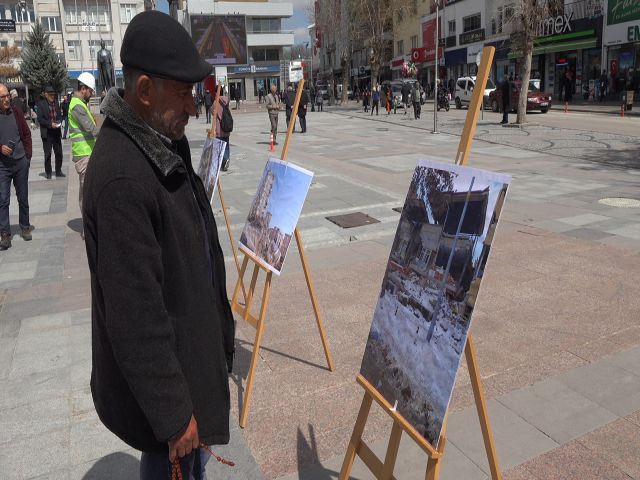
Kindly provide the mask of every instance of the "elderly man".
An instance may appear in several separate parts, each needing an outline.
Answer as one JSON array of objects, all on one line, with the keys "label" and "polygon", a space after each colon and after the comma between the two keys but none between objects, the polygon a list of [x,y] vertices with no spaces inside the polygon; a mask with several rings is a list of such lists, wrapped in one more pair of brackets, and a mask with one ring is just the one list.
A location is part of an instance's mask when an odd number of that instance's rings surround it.
[{"label": "elderly man", "polygon": [[12,181],[15,188],[19,207],[20,236],[27,242],[32,239],[29,217],[28,188],[28,178],[30,163],[32,155],[32,145],[31,134],[23,113],[19,108],[11,104],[11,98],[6,86],[0,83],[0,250],[6,250],[11,247],[11,232],[9,211]]},{"label": "elderly man", "polygon": [[65,177],[62,168],[63,154],[62,150],[61,137],[62,113],[57,100],[57,94],[53,87],[47,86],[45,89],[45,98],[39,101],[38,106],[38,114],[37,118],[39,123],[45,158],[45,175],[47,179],[52,179],[51,153],[53,149],[55,156],[55,169],[56,177]]},{"label": "elderly man", "polygon": [[268,112],[271,128],[271,133],[273,137],[273,143],[277,145],[276,138],[277,134],[278,116],[279,112],[281,108],[280,98],[277,94],[277,88],[275,84],[271,84],[271,92],[267,95],[266,100],[266,107]]},{"label": "elderly man", "polygon": [[121,47],[125,89],[123,95],[111,88],[101,106],[105,118],[86,173],[83,205],[86,246],[91,277],[93,345],[91,387],[96,410],[104,425],[128,444],[141,451],[141,479],[170,479],[171,462],[179,458],[184,478],[203,479],[207,456],[199,446],[229,442],[229,393],[227,373],[231,371],[234,351],[234,322],[227,297],[224,259],[218,238],[217,227],[202,183],[193,170],[185,127],[196,109],[192,95],[193,84],[210,75],[212,67],[201,58],[187,31],[175,20],[159,11],[146,11],[136,16],[128,26]]}]

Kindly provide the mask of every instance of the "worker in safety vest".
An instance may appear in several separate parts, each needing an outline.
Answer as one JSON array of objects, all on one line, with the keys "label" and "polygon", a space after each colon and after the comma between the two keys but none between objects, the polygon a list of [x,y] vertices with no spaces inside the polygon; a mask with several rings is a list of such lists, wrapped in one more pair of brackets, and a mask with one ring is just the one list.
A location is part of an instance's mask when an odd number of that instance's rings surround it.
[{"label": "worker in safety vest", "polygon": [[79,175],[79,200],[81,215],[82,213],[82,204],[84,179],[89,159],[95,145],[99,129],[96,124],[95,118],[88,107],[89,100],[95,91],[96,83],[95,78],[91,73],[83,72],[78,76],[78,88],[71,100],[69,106],[69,137],[72,143],[72,158],[76,170]]}]

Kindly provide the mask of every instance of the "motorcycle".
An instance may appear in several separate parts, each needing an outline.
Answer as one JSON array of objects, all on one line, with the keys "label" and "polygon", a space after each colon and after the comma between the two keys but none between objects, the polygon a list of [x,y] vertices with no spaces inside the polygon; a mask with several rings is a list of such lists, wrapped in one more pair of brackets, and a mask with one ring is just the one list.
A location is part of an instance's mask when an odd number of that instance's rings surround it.
[{"label": "motorcycle", "polygon": [[437,107],[438,112],[441,108],[443,108],[448,112],[450,108],[450,105],[448,95],[444,89],[440,90],[439,88],[438,92]]}]

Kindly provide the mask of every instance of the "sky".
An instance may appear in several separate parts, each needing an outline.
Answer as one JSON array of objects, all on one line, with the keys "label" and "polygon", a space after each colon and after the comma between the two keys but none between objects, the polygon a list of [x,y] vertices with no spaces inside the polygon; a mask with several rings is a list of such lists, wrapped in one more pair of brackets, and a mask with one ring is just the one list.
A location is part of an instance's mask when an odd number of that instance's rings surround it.
[{"label": "sky", "polygon": [[[293,17],[283,20],[282,29],[294,31],[295,39],[295,43],[297,44],[309,42],[308,26],[311,22],[307,19],[305,9],[307,4],[311,4],[311,0],[281,0],[293,3]],[[168,0],[157,0],[157,9],[166,13],[168,13]]]}]

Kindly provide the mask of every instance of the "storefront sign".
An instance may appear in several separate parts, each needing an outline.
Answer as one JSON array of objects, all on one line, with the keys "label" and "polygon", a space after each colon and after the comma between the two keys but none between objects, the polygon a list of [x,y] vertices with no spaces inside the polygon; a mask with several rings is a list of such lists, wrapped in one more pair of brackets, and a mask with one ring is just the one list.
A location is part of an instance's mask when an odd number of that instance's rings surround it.
[{"label": "storefront sign", "polygon": [[640,19],[640,0],[609,0],[608,5],[607,25],[612,25]]},{"label": "storefront sign", "polygon": [[[435,40],[436,20],[432,19],[422,24],[423,38],[423,47],[425,51],[423,63],[426,62],[435,62],[435,54],[436,56],[435,47],[436,42]],[[438,48],[438,58],[443,58],[444,53],[442,48]],[[442,35],[441,22],[441,18],[439,18],[439,22],[440,28],[438,33]],[[441,45],[444,40],[441,38],[440,41]]]},{"label": "storefront sign", "polygon": [[0,19],[0,32],[16,32],[16,25],[14,20],[10,19]]},{"label": "storefront sign", "polygon": [[640,22],[638,21],[616,25],[606,26],[603,37],[603,43],[608,46],[636,42],[640,41]]},{"label": "storefront sign", "polygon": [[556,17],[550,17],[541,21],[538,28],[538,36],[547,36],[571,32],[572,28],[570,23],[573,16],[573,10],[568,14],[559,15]]},{"label": "storefront sign", "polygon": [[485,40],[485,28],[479,29],[463,33],[459,35],[459,44],[462,45],[483,41]]},{"label": "storefront sign", "polygon": [[280,72],[280,66],[277,64],[273,65],[247,65],[232,67],[228,67],[228,71],[230,74],[253,73],[273,73]]},{"label": "storefront sign", "polygon": [[627,41],[630,42],[635,42],[640,41],[640,24],[636,25],[628,26],[627,31]]},{"label": "storefront sign", "polygon": [[411,58],[414,63],[421,63],[426,62],[427,54],[427,49],[423,47],[424,48],[413,48],[411,51]]}]

